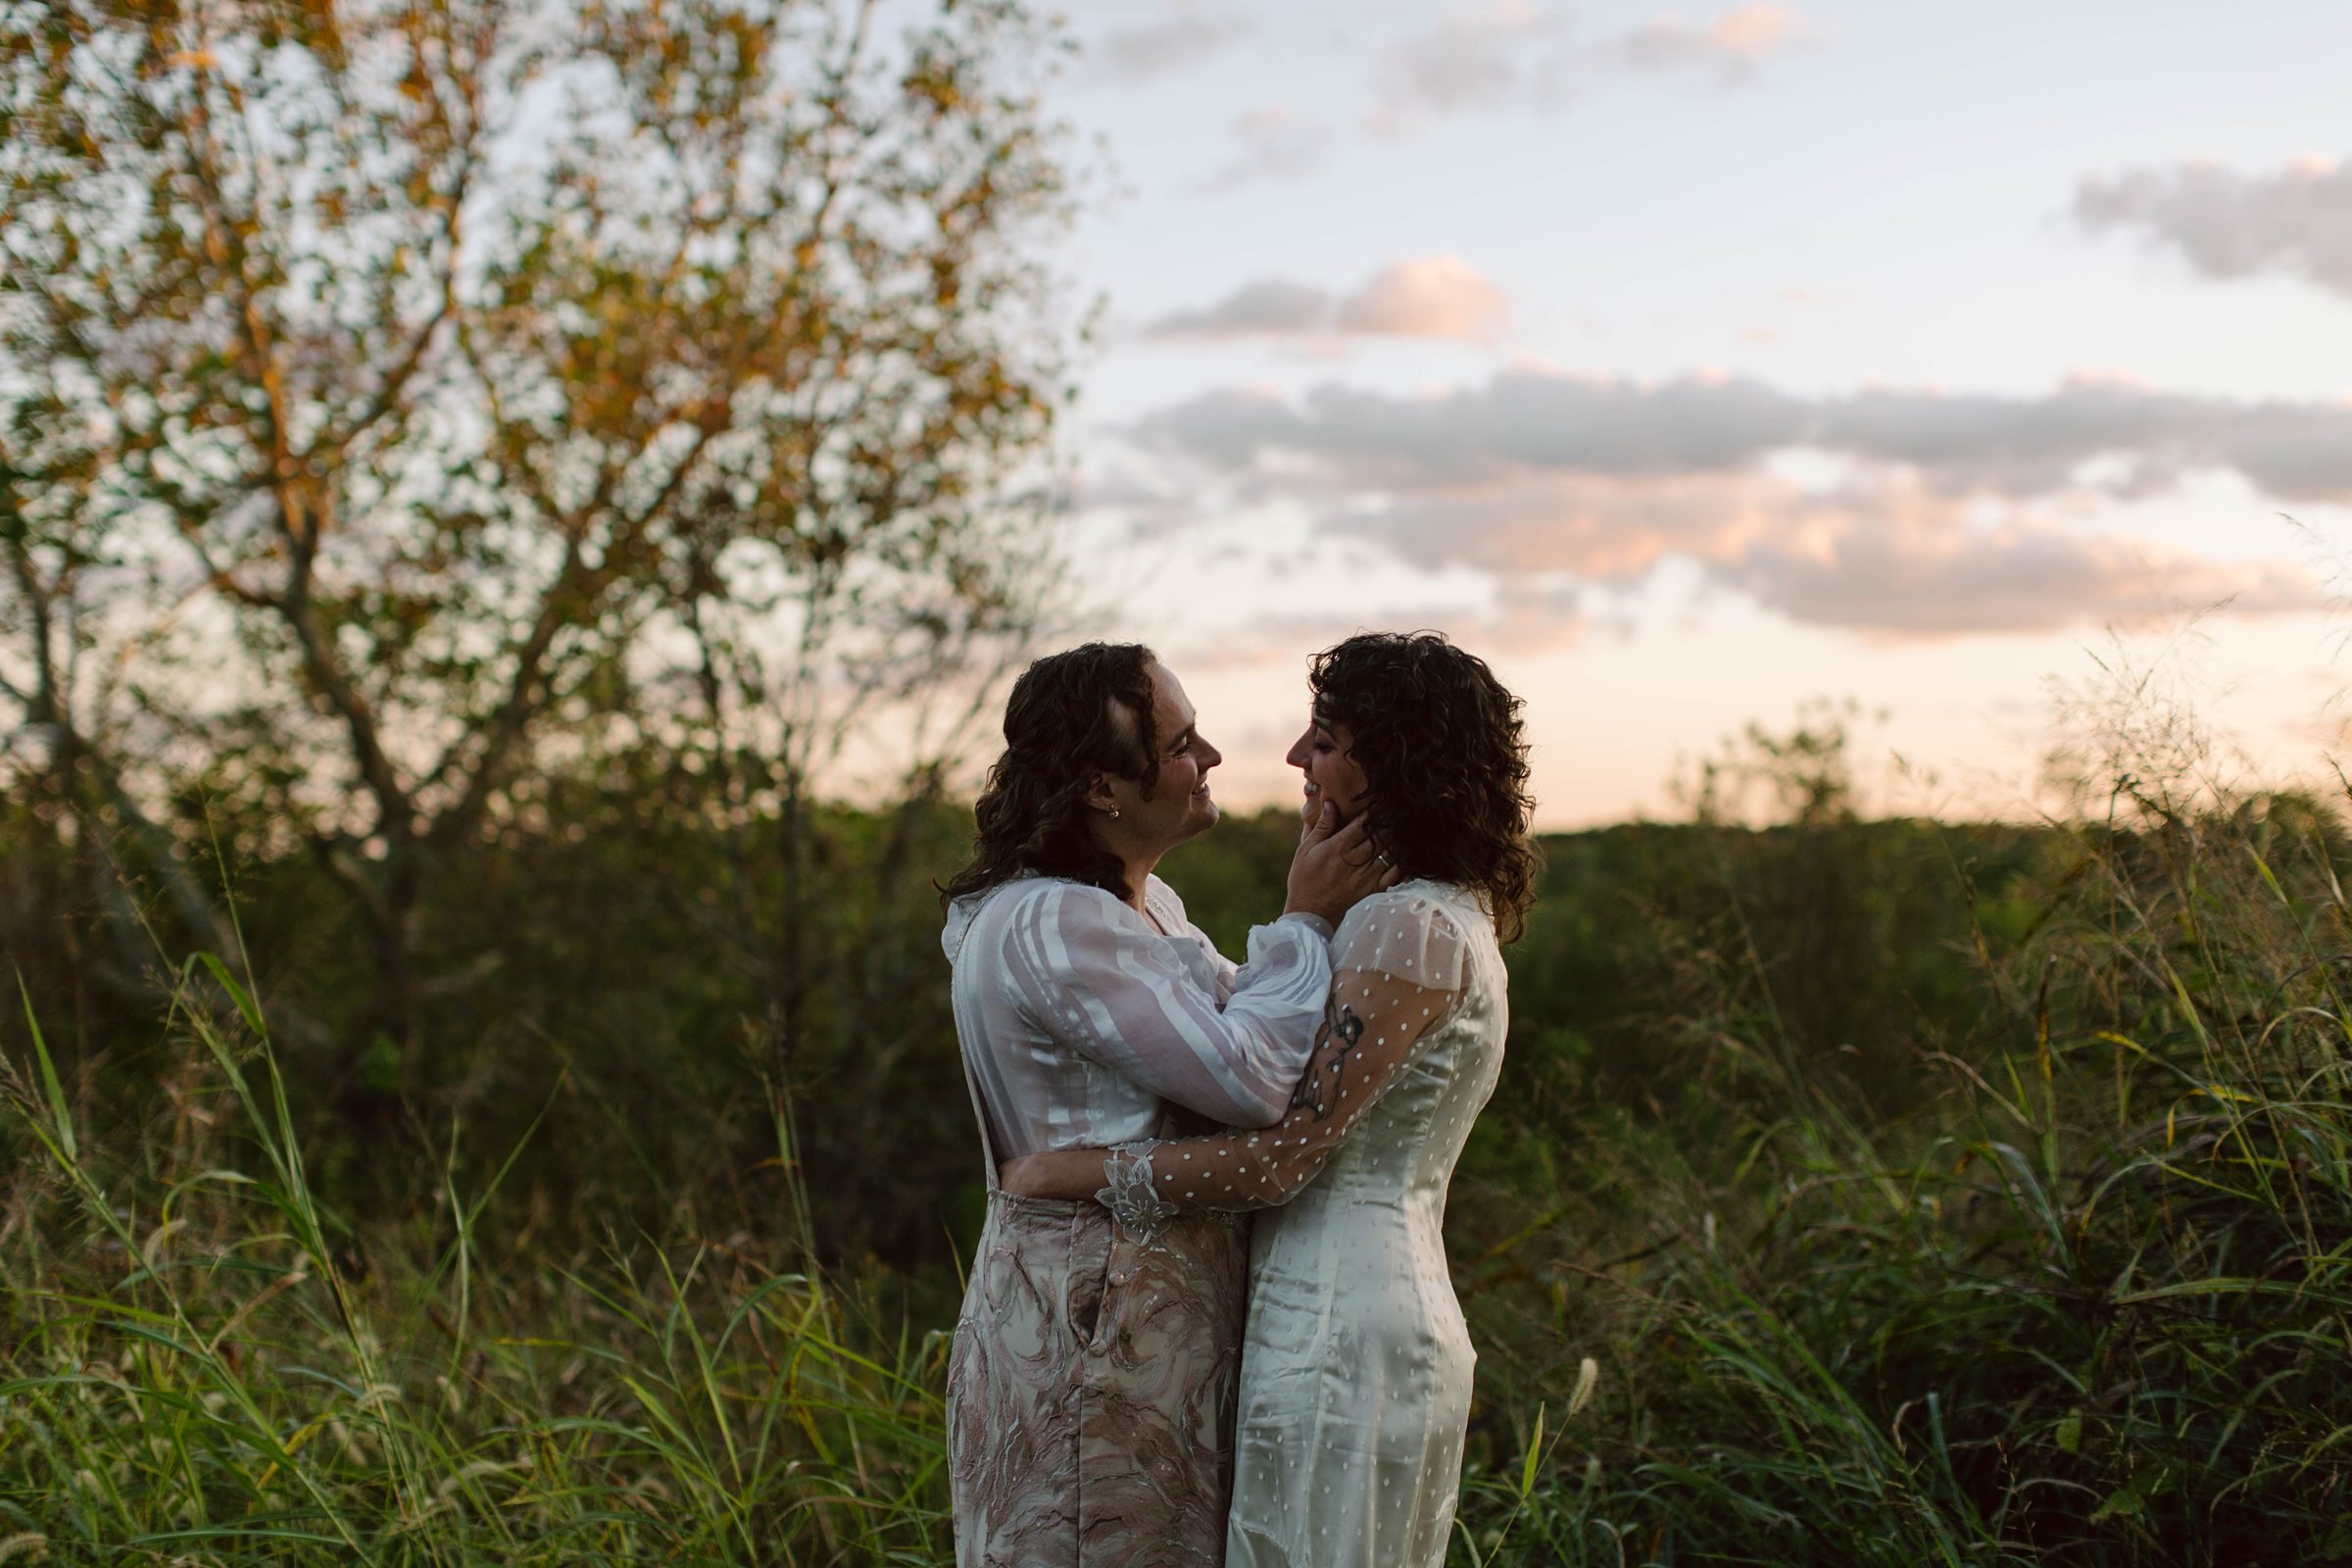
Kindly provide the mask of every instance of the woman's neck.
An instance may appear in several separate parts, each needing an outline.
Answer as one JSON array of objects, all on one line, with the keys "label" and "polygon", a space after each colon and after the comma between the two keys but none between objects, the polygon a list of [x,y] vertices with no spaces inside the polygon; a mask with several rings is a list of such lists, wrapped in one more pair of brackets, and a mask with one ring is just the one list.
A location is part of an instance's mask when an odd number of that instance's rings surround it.
[{"label": "woman's neck", "polygon": [[1159,856],[1147,857],[1121,856],[1123,877],[1129,892],[1126,903],[1140,912],[1148,912],[1146,891],[1148,883],[1155,868]]}]

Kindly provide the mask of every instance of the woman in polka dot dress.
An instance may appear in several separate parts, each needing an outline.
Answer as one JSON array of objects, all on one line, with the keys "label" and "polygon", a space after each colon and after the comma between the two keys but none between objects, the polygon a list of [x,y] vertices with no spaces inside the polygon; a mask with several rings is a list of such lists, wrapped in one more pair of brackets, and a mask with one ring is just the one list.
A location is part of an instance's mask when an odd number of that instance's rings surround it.
[{"label": "woman in polka dot dress", "polygon": [[1455,1503],[1475,1359],[1449,1279],[1441,1234],[1447,1183],[1474,1119],[1495,1085],[1508,1022],[1500,942],[1517,936],[1537,882],[1520,705],[1475,658],[1428,634],[1357,636],[1318,657],[1312,671],[1313,720],[1289,757],[1305,774],[1306,809],[1358,819],[1406,880],[1358,904],[1340,924],[1331,949],[1335,981],[1315,1054],[1282,1122],[1264,1130],[1031,1155],[1004,1167],[1007,1190],[1047,1198],[1100,1197],[1127,1233],[1147,1238],[1180,1216],[1204,1210],[1260,1208],[1251,1247],[1250,1317],[1241,1368],[1234,1494],[1226,1540],[1226,1568],[1436,1568],[1444,1559]]}]

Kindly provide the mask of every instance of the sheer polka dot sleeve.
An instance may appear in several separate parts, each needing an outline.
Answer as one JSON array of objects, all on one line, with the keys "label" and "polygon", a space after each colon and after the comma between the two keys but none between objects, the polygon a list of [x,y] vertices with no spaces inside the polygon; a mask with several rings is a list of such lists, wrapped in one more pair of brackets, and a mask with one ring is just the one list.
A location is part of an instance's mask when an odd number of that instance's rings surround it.
[{"label": "sheer polka dot sleeve", "polygon": [[1453,916],[1434,900],[1405,890],[1368,900],[1365,913],[1354,922],[1333,954],[1334,968],[1387,976],[1432,990],[1450,992],[1461,990],[1469,946]]},{"label": "sheer polka dot sleeve", "polygon": [[1449,914],[1433,904],[1402,897],[1343,931],[1335,983],[1313,1055],[1281,1122],[1264,1130],[1123,1145],[1102,1163],[1105,1185],[1097,1195],[1131,1232],[1149,1237],[1174,1213],[1204,1209],[1242,1209],[1280,1205],[1310,1184],[1355,1126],[1421,1054],[1463,996],[1468,974],[1467,942]]}]

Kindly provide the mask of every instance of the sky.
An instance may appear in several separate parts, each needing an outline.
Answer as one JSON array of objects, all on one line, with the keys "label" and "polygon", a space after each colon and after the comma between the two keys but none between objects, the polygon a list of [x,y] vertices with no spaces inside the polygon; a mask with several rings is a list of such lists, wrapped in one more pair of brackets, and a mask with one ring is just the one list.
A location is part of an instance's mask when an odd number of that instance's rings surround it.
[{"label": "sky", "polygon": [[1857,759],[1871,809],[2019,816],[2038,808],[2038,760],[2066,723],[2057,707],[2121,661],[2177,673],[2248,765],[2273,778],[2312,769],[2341,737],[2352,482],[2352,6],[2332,3],[1749,4],[1674,11],[1647,4],[1090,0],[1069,14],[1074,52],[1050,93],[1090,172],[1062,264],[1102,312],[1071,421],[1070,553],[1100,634],[1151,641],[1180,677],[1226,761],[1215,782],[1229,809],[1297,798],[1280,757],[1303,718],[1306,658],[1356,628],[1436,627],[1484,657],[1526,702],[1542,827],[1561,829],[1676,812],[1675,780],[1750,721],[1784,731],[1817,701],[1858,704]]}]

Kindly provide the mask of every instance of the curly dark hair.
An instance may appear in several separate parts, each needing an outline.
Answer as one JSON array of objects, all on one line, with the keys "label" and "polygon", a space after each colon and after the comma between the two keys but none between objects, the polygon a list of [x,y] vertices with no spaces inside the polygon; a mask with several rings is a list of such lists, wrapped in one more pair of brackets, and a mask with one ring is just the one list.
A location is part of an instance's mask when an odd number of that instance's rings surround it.
[{"label": "curly dark hair", "polygon": [[1315,656],[1308,675],[1316,723],[1345,725],[1351,734],[1351,756],[1367,779],[1366,825],[1407,877],[1424,877],[1472,887],[1485,896],[1502,942],[1518,940],[1535,898],[1543,860],[1529,834],[1533,808],[1521,701],[1499,683],[1485,662],[1434,632],[1358,634]]},{"label": "curly dark hair", "polygon": [[1004,723],[1005,749],[992,766],[975,808],[976,829],[972,858],[942,887],[943,903],[993,887],[1027,872],[1065,877],[1102,888],[1123,900],[1131,896],[1120,859],[1097,844],[1089,831],[1084,798],[1091,775],[1101,770],[1139,781],[1148,797],[1157,780],[1158,762],[1151,673],[1157,657],[1144,645],[1096,642],[1038,659],[1018,677],[1008,697]]}]

